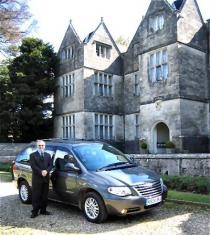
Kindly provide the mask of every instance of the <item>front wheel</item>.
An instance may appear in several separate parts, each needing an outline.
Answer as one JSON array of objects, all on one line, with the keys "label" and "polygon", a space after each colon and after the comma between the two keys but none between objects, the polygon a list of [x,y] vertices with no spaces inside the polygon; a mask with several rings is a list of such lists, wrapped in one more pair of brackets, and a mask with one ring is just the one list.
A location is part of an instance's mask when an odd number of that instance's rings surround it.
[{"label": "front wheel", "polygon": [[19,195],[21,202],[27,204],[31,203],[31,200],[32,196],[30,195],[32,195],[30,186],[28,184],[26,181],[22,181],[21,183],[20,181],[19,188]]},{"label": "front wheel", "polygon": [[94,192],[90,192],[86,194],[83,203],[83,211],[88,221],[95,223],[101,223],[105,221],[107,217],[107,211],[104,203],[102,199],[97,193]]}]

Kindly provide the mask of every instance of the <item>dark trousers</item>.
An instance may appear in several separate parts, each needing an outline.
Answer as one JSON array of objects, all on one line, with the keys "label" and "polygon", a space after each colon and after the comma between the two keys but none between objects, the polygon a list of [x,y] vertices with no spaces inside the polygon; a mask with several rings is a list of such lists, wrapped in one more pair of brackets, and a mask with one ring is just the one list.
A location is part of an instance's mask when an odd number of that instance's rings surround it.
[{"label": "dark trousers", "polygon": [[44,179],[34,179],[33,177],[32,182],[32,204],[33,210],[32,208],[32,213],[36,214],[40,210],[41,212],[45,212],[46,210],[48,197],[49,185],[49,181],[48,179],[42,180]]}]

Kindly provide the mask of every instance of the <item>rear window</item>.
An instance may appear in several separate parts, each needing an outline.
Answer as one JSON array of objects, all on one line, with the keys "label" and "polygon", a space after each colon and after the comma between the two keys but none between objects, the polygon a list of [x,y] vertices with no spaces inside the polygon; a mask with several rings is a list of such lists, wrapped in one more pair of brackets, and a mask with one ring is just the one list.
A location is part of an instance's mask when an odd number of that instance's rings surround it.
[{"label": "rear window", "polygon": [[29,158],[31,153],[35,151],[36,151],[36,147],[34,146],[30,146],[26,148],[17,155],[16,162],[25,163],[25,164],[29,164]]}]

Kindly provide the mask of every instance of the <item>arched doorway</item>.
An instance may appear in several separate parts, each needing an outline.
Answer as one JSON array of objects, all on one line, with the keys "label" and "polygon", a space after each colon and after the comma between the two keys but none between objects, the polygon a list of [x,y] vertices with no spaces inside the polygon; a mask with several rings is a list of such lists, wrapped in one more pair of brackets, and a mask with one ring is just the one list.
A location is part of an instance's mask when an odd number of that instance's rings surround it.
[{"label": "arched doorway", "polygon": [[169,130],[168,126],[164,123],[163,122],[158,122],[154,128],[153,135],[154,151],[156,153],[165,153],[165,143],[170,140]]}]

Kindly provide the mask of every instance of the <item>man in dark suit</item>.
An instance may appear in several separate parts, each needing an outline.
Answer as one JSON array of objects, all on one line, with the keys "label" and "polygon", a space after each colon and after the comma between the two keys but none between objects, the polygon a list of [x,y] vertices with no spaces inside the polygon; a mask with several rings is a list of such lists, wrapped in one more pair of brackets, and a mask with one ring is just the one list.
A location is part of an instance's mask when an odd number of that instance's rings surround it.
[{"label": "man in dark suit", "polygon": [[45,150],[45,142],[41,140],[37,140],[37,151],[30,154],[30,162],[32,170],[32,207],[33,207],[32,211],[31,218],[35,218],[38,214],[38,213],[40,209],[40,214],[46,215],[50,215],[50,212],[46,211],[48,195],[49,187],[49,172],[51,171],[52,167],[52,160],[50,154],[48,154]]}]

